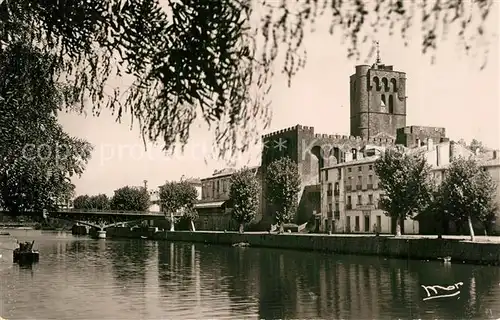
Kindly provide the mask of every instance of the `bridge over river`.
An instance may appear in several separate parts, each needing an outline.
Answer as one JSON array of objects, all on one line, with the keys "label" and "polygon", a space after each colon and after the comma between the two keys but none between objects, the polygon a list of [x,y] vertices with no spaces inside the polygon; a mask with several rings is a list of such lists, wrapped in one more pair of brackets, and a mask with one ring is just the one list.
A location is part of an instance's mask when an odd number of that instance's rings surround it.
[{"label": "bridge over river", "polygon": [[182,216],[182,214],[178,214],[167,216],[161,212],[139,211],[109,210],[87,209],[59,209],[58,211],[48,212],[45,217],[75,222],[78,225],[82,225],[95,228],[98,230],[98,236],[101,238],[105,238],[106,234],[106,228],[140,223],[144,221],[172,219]]}]

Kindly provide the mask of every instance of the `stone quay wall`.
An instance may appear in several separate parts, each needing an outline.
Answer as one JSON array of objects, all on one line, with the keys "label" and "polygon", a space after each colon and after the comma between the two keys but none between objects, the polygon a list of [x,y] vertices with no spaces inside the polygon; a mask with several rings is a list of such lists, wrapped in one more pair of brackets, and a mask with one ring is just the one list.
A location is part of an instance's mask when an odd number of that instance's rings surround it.
[{"label": "stone quay wall", "polygon": [[127,228],[117,228],[108,233],[108,237],[138,238],[145,237],[156,240],[178,241],[219,245],[232,245],[236,243],[247,243],[252,247],[261,247],[329,252],[341,254],[366,255],[375,255],[384,257],[417,260],[433,260],[449,256],[452,262],[459,262],[477,264],[500,265],[500,243],[469,242],[457,239],[448,239],[410,238],[387,236],[353,236],[310,234],[288,234],[248,233],[241,234],[233,232],[207,232],[171,231],[137,230],[132,232]]}]

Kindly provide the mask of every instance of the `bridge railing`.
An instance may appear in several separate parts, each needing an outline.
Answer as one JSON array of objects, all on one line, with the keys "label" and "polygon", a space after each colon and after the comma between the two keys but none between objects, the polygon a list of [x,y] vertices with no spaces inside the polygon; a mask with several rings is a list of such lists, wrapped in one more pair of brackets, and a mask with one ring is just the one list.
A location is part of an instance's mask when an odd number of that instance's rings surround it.
[{"label": "bridge railing", "polygon": [[[166,214],[162,212],[142,211],[138,211],[118,210],[114,210],[92,209],[59,209],[56,213],[73,213],[94,214],[92,213],[99,214],[108,214],[141,215],[164,215]],[[175,215],[173,216],[179,216],[177,215],[179,214]]]},{"label": "bridge railing", "polygon": [[60,209],[56,212],[65,212],[86,213],[107,213],[124,214],[122,213],[128,214],[126,213],[133,214],[164,214],[163,212],[143,211],[139,211],[119,210],[112,210],[92,209]]}]

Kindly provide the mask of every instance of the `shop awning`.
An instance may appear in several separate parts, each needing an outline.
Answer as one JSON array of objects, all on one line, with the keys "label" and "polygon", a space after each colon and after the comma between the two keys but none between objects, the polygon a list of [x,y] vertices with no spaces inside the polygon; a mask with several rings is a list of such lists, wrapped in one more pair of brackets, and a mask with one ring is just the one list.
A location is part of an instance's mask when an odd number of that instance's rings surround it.
[{"label": "shop awning", "polygon": [[224,204],[227,201],[217,201],[213,202],[209,202],[199,203],[194,204],[195,209],[200,209],[217,208],[221,208]]}]

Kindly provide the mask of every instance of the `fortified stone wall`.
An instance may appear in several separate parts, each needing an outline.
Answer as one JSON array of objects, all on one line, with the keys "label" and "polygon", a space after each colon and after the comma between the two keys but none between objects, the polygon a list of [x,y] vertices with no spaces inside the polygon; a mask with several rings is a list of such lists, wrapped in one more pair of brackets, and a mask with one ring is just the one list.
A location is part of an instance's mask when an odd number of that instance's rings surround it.
[{"label": "fortified stone wall", "polygon": [[431,138],[435,144],[442,142],[446,137],[446,133],[445,128],[440,127],[420,126],[409,126],[397,129],[397,134],[396,143],[401,144],[407,147],[417,147],[418,141],[421,145],[425,144],[428,138]]},{"label": "fortified stone wall", "polygon": [[[263,142],[265,146],[262,155],[262,166],[263,174],[265,174],[267,166],[274,160],[287,156],[297,163],[299,172],[301,179],[301,191],[299,195],[299,207],[295,222],[300,224],[309,221],[314,210],[319,213],[321,209],[320,198],[320,189],[309,187],[319,185],[320,174],[319,173],[320,168],[327,162],[330,164],[344,161],[346,153],[355,150],[358,152],[366,145],[386,146],[394,145],[395,140],[388,138],[364,138],[344,135],[324,134],[318,134],[314,132],[314,127],[296,125],[296,126],[280,130],[269,134],[263,135]],[[269,215],[273,212],[273,208],[268,204],[264,206],[265,212]]]}]

